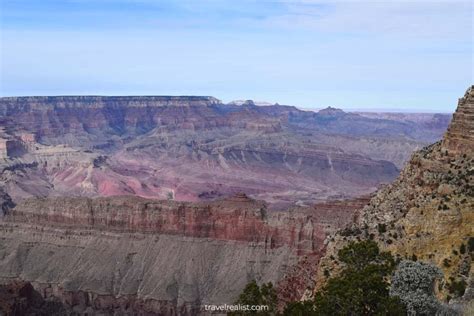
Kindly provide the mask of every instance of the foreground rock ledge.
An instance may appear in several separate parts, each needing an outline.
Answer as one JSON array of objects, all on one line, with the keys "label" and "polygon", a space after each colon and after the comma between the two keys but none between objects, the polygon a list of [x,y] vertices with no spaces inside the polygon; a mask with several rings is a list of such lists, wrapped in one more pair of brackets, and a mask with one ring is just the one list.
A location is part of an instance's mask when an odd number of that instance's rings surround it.
[{"label": "foreground rock ledge", "polygon": [[280,299],[285,300],[296,300],[307,287],[313,286],[312,268],[324,251],[323,240],[328,233],[348,222],[355,209],[362,207],[368,199],[361,199],[343,202],[322,203],[311,208],[297,208],[287,212],[267,212],[265,203],[241,195],[230,199],[206,203],[184,203],[125,197],[91,199],[83,198],[54,198],[25,200],[12,209],[0,224],[0,280],[4,283],[19,279],[30,282],[44,298],[56,297],[67,306],[81,312],[89,310],[106,312],[119,311],[133,314],[144,312],[190,315],[197,314],[203,304],[232,303],[246,283],[253,279],[278,284]]}]

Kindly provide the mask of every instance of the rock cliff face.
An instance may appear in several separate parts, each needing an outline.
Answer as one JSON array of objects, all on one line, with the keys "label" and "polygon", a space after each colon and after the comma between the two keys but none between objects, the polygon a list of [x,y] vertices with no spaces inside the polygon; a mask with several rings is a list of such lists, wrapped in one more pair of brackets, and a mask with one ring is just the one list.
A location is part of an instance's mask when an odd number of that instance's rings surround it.
[{"label": "rock cliff face", "polygon": [[50,300],[45,300],[40,293],[36,291],[30,283],[18,281],[13,281],[4,285],[0,285],[0,315],[71,315],[72,310],[67,307],[56,299]]},{"label": "rock cliff face", "polygon": [[294,107],[277,105],[259,106],[250,101],[239,104],[223,104],[213,97],[169,97],[165,96],[131,97],[72,96],[68,97],[32,97],[0,98],[0,174],[0,178],[5,190],[15,201],[32,196],[89,196],[135,195],[150,198],[166,199],[171,195],[175,200],[188,201],[207,200],[231,196],[238,192],[244,192],[256,199],[262,199],[281,209],[294,204],[307,205],[330,198],[350,198],[373,192],[379,185],[393,180],[410,152],[439,137],[443,127],[421,126],[413,121],[370,118],[330,108],[317,113],[298,110]]},{"label": "rock cliff face", "polygon": [[[239,241],[260,243],[269,249],[285,246],[297,250],[298,254],[318,252],[321,244],[325,237],[325,231],[324,224],[316,222],[313,216],[301,215],[293,216],[284,212],[268,216],[265,203],[251,200],[244,195],[240,195],[231,199],[206,203],[193,203],[156,201],[130,197],[102,198],[93,199],[79,198],[65,198],[29,199],[19,203],[6,217],[6,221],[38,224],[45,226],[59,226],[74,229],[90,229],[136,233],[148,233],[174,235],[189,237]],[[336,214],[325,217],[332,225]],[[347,213],[342,215],[347,218]]]},{"label": "rock cliff face", "polygon": [[413,121],[372,118],[331,108],[316,113],[303,111],[290,106],[258,106],[251,102],[224,104],[212,97],[42,97],[0,98],[0,186],[3,217],[0,221],[0,282],[9,284],[13,280],[29,281],[46,301],[57,299],[74,312],[124,313],[130,315],[151,313],[192,315],[198,313],[203,304],[231,303],[249,280],[275,283],[282,303],[298,299],[306,289],[314,287],[315,267],[325,250],[323,242],[326,236],[350,222],[355,211],[367,203],[367,199],[358,198],[393,180],[411,151],[439,138],[439,126],[419,126]]},{"label": "rock cliff face", "polygon": [[443,149],[450,151],[452,155],[467,154],[472,156],[474,151],[474,86],[467,90],[463,98],[459,100],[458,108],[453,115],[453,119],[443,140],[442,145]]},{"label": "rock cliff face", "polygon": [[474,267],[472,263],[474,247],[474,132],[474,90],[472,86],[460,101],[452,122],[443,140],[415,153],[394,183],[380,190],[364,209],[357,216],[355,221],[345,229],[332,236],[329,242],[328,251],[318,268],[318,276],[319,288],[325,281],[325,275],[337,273],[338,267],[332,258],[349,240],[368,238],[376,240],[383,249],[389,250],[399,257],[432,262],[444,271],[445,279],[439,286],[439,297],[455,296],[450,289],[454,283],[465,282],[467,288],[464,299],[474,299]]},{"label": "rock cliff face", "polygon": [[292,300],[301,295],[306,288],[314,286],[314,270],[309,268],[316,263],[324,250],[323,241],[326,235],[349,221],[355,209],[362,207],[368,199],[318,204],[310,208],[295,208],[287,212],[268,212],[265,202],[251,200],[243,194],[230,199],[196,203],[148,200],[141,198],[121,197],[92,199],[82,198],[34,198],[25,200],[9,211],[0,225],[0,279],[4,284],[13,279],[30,282],[45,299],[59,299],[67,307],[79,312],[91,311],[108,313],[121,312],[132,314],[147,312],[190,315],[197,314],[203,304],[232,303],[249,280],[256,279],[263,282],[270,281],[277,285],[281,300]]},{"label": "rock cliff face", "polygon": [[0,218],[2,218],[2,216],[8,213],[15,205],[12,200],[11,197],[0,188]]}]

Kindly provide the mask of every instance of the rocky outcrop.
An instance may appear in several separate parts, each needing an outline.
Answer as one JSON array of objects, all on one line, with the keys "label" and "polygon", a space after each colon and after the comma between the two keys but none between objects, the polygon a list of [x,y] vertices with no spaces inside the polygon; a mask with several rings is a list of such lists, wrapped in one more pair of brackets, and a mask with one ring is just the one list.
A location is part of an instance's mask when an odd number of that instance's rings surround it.
[{"label": "rocky outcrop", "polygon": [[294,249],[300,254],[320,252],[320,246],[325,237],[325,230],[323,225],[314,220],[312,216],[296,213],[296,217],[285,213],[268,216],[266,205],[262,202],[252,200],[246,197],[234,198],[222,201],[216,201],[209,203],[191,203],[167,201],[156,201],[133,197],[116,197],[91,199],[83,198],[64,198],[30,199],[20,202],[8,216],[6,221],[52,226],[66,227],[72,229],[91,229],[135,233],[148,233],[174,235],[197,238],[208,238],[218,240],[231,240],[258,243],[269,249],[278,248],[284,246]]},{"label": "rocky outcrop", "polygon": [[4,192],[3,188],[0,188],[0,218],[4,215],[6,215],[15,205],[12,200],[10,196],[6,193]]},{"label": "rocky outcrop", "polygon": [[28,316],[40,315],[42,316],[53,315],[58,316],[67,314],[71,316],[72,309],[68,308],[57,299],[45,300],[39,292],[35,290],[31,284],[27,282],[17,281],[14,281],[0,286],[0,315],[6,315],[19,316],[23,315]]},{"label": "rocky outcrop", "polygon": [[432,262],[443,270],[445,278],[438,288],[440,298],[459,296],[459,291],[453,290],[455,284],[466,284],[465,299],[472,299],[472,290],[474,283],[473,247],[467,246],[474,243],[474,150],[473,136],[474,117],[472,113],[474,101],[472,86],[460,101],[452,122],[443,140],[415,153],[396,181],[377,192],[370,202],[356,217],[353,223],[330,238],[326,253],[318,268],[318,288],[323,285],[327,276],[337,274],[339,267],[335,261],[336,254],[348,241],[369,238],[377,241],[382,249],[391,251],[396,257]]},{"label": "rocky outcrop", "polygon": [[313,285],[314,271],[309,266],[318,261],[324,250],[323,241],[326,235],[349,221],[355,210],[366,203],[367,199],[327,202],[307,208],[297,208],[284,212],[270,212],[264,202],[253,200],[240,193],[230,199],[195,203],[149,200],[141,198],[120,197],[89,199],[85,198],[34,198],[21,201],[0,223],[0,281],[21,280],[30,282],[46,299],[59,298],[63,304],[77,312],[94,311],[109,314],[117,312],[133,315],[140,312],[188,315],[198,314],[203,304],[231,303],[251,279],[276,283],[281,300],[291,300]]},{"label": "rocky outcrop", "polygon": [[463,98],[460,99],[457,110],[453,115],[452,122],[449,127],[445,137],[442,143],[442,148],[448,150],[448,154],[451,151],[454,156],[466,153],[472,156],[474,151],[474,86],[473,86],[467,90]]}]

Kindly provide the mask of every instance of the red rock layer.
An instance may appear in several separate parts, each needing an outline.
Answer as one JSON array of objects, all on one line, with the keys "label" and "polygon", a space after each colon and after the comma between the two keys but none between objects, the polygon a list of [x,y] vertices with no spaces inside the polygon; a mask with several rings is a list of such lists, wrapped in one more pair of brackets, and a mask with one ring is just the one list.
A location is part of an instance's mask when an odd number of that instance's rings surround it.
[{"label": "red rock layer", "polygon": [[449,151],[453,151],[456,153],[474,153],[474,86],[471,86],[466,92],[463,98],[459,99],[457,111],[453,114],[453,118],[443,141],[442,147]]},{"label": "red rock layer", "polygon": [[18,204],[7,217],[7,221],[25,222],[31,224],[54,226],[67,226],[73,228],[86,228],[127,232],[155,233],[187,236],[191,237],[263,243],[270,249],[285,246],[295,249],[298,254],[320,253],[326,233],[348,222],[354,211],[364,205],[366,200],[362,199],[345,202],[323,203],[307,209],[300,209],[290,213],[282,212],[268,213],[265,203],[253,200],[241,195],[230,199],[205,203],[194,203],[148,200],[140,198],[121,197],[92,199],[86,198],[67,198],[29,199]]}]

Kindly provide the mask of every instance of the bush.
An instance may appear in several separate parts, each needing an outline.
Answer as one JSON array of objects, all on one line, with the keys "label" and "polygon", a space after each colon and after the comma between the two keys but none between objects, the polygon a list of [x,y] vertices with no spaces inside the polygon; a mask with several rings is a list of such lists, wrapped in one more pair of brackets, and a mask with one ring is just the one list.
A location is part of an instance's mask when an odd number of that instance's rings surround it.
[{"label": "bush", "polygon": [[355,242],[351,242],[345,247],[339,250],[338,254],[340,261],[346,264],[346,269],[351,270],[361,271],[367,268],[367,266],[373,265],[382,269],[384,273],[390,273],[395,268],[395,263],[392,255],[388,252],[380,252],[378,245],[375,241],[367,240],[369,241]]},{"label": "bush", "polygon": [[382,234],[386,232],[386,224],[379,223],[377,227],[379,233]]},{"label": "bush", "polygon": [[468,248],[469,252],[474,252],[474,237],[469,237],[468,242]]},{"label": "bush", "polygon": [[447,258],[446,257],[443,261],[443,266],[447,268],[449,268],[451,264],[450,260]]},{"label": "bush", "polygon": [[430,264],[405,260],[401,262],[393,277],[390,292],[391,295],[399,297],[406,306],[409,315],[434,315],[440,310],[441,305],[437,300],[434,294],[434,286],[435,280],[442,277],[441,271],[436,267]]},{"label": "bush", "polygon": [[466,289],[467,283],[462,279],[459,281],[453,281],[448,285],[448,289],[451,294],[455,295],[455,297],[459,297],[463,296]]},{"label": "bush", "polygon": [[265,305],[269,306],[269,311],[251,311],[231,312],[227,314],[231,316],[250,315],[256,315],[263,316],[276,315],[277,301],[277,297],[275,289],[273,287],[272,283],[263,284],[262,286],[259,286],[255,280],[248,283],[239,297],[235,304],[246,305]]},{"label": "bush", "polygon": [[267,311],[253,311],[231,312],[227,314],[231,316],[246,315],[253,315],[264,316],[277,315],[277,305],[278,301],[276,291],[273,287],[273,284],[270,282],[259,286],[255,280],[254,280],[247,284],[242,292],[239,296],[239,299],[234,303],[237,305],[267,305],[270,309]]},{"label": "bush", "polygon": [[314,303],[310,301],[306,301],[304,302],[292,302],[287,305],[284,310],[283,315],[288,316],[316,316],[318,315],[315,309]]},{"label": "bush", "polygon": [[393,272],[395,265],[393,257],[388,252],[380,252],[377,243],[370,241],[352,242],[338,252],[339,260],[344,264],[344,268],[339,276],[331,278],[326,285],[317,293],[313,302],[295,303],[289,305],[285,308],[284,315],[306,316],[319,315],[406,315],[405,307],[398,298],[389,296],[389,285],[387,281],[388,276]]},{"label": "bush", "polygon": [[460,248],[460,252],[461,254],[465,254],[466,252],[466,248],[465,244],[461,244]]}]

